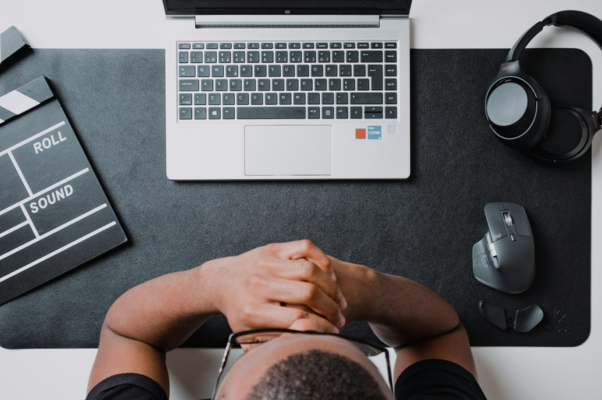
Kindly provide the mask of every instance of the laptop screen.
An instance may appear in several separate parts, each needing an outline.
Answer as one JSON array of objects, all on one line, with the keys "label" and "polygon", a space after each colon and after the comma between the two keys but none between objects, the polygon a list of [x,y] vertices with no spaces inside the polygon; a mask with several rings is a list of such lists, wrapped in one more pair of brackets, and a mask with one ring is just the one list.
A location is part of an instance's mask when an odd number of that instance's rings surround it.
[{"label": "laptop screen", "polygon": [[167,15],[195,15],[218,14],[341,14],[355,15],[380,14],[409,15],[411,0],[260,0],[256,1],[248,0],[163,0],[165,9]]}]

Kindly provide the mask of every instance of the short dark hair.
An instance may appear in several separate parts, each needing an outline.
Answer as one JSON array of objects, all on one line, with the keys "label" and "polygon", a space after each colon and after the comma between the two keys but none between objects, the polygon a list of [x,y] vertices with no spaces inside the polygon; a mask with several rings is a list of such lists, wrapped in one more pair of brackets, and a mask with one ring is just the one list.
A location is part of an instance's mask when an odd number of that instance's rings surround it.
[{"label": "short dark hair", "polygon": [[271,366],[262,378],[253,388],[246,400],[387,400],[375,378],[364,367],[348,358],[335,353],[314,349],[291,355]]}]

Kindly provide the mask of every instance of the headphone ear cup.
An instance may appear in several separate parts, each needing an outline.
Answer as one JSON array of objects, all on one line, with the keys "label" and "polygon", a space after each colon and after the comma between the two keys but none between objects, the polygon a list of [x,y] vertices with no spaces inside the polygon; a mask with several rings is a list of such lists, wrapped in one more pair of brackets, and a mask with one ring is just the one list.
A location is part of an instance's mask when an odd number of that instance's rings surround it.
[{"label": "headphone ear cup", "polygon": [[[501,77],[492,83],[487,93],[485,106],[487,118],[491,128],[501,142],[511,147],[526,148],[533,146],[542,139],[549,125],[550,119],[550,104],[548,96],[539,86],[533,78],[523,74],[523,78],[513,77]],[[534,86],[540,94],[538,99]]]},{"label": "headphone ear cup", "polygon": [[527,154],[541,161],[556,162],[561,162],[570,161],[579,157],[589,149],[594,135],[597,129],[595,119],[592,119],[592,113],[584,111],[575,107],[560,105],[554,105],[551,112],[550,125],[542,139],[538,144],[526,150]]}]

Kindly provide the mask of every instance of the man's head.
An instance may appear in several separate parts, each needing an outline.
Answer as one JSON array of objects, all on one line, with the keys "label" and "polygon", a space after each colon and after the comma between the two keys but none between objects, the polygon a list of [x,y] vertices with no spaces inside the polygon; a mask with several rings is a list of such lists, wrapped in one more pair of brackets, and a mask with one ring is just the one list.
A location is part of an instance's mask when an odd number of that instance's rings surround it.
[{"label": "man's head", "polygon": [[344,339],[333,336],[319,336],[288,334],[269,341],[249,351],[237,361],[221,383],[217,398],[221,400],[239,399],[252,400],[273,400],[280,399],[295,400],[318,399],[322,400],[335,399],[352,399],[385,400],[394,398],[387,385],[375,366],[356,345]]}]

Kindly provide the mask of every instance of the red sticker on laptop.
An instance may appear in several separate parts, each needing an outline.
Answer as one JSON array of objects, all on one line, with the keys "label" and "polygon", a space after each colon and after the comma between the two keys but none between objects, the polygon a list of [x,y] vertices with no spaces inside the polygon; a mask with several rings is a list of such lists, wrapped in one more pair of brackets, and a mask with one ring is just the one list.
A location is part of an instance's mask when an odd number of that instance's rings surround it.
[{"label": "red sticker on laptop", "polygon": [[356,139],[366,139],[366,129],[356,129]]}]

